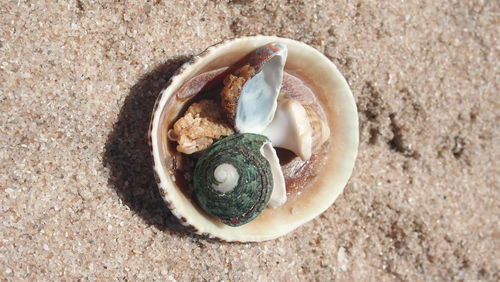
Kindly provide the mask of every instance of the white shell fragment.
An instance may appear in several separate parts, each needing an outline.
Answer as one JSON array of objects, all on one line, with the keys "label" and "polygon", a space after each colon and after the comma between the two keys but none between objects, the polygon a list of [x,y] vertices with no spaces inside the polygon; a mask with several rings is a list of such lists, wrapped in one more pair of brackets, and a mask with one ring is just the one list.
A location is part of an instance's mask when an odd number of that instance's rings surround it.
[{"label": "white shell fragment", "polygon": [[264,131],[259,133],[269,138],[274,146],[287,149],[299,156],[305,161],[310,159],[312,152],[312,130],[307,113],[303,106],[298,101],[291,99],[282,99],[279,103],[274,119]]},{"label": "white shell fragment", "polygon": [[[357,152],[359,134],[357,110],[354,98],[345,79],[330,60],[313,48],[301,42],[272,36],[253,36],[229,40],[211,47],[180,68],[179,72],[171,78],[166,89],[161,92],[154,109],[150,129],[150,140],[155,173],[161,195],[175,216],[181,219],[184,224],[193,228],[196,233],[228,241],[253,242],[273,239],[284,235],[324,212],[335,200],[342,191],[350,176],[354,165]],[[177,97],[179,90],[196,76],[232,66],[259,48],[270,43],[279,43],[287,48],[287,59],[284,71],[301,80],[317,97],[326,113],[325,121],[331,133],[326,135],[331,141],[323,156],[325,163],[317,175],[299,195],[289,196],[284,204],[276,208],[265,209],[259,216],[249,223],[235,227],[228,226],[203,211],[173,180],[175,157],[169,149],[168,129],[180,114],[190,98]],[[281,62],[272,62],[272,67],[276,68]],[[269,84],[276,85],[276,81]]]},{"label": "white shell fragment", "polygon": [[277,105],[277,100],[281,87],[283,76],[283,71],[287,56],[287,49],[286,45],[279,43],[272,43],[259,48],[255,54],[263,54],[258,57],[265,57],[260,60],[259,59],[250,58],[251,61],[256,61],[257,64],[261,64],[260,61],[263,60],[263,64],[257,66],[257,73],[248,81],[244,85],[239,98],[237,108],[235,119],[235,127],[238,132],[245,133],[259,133],[272,121]]},{"label": "white shell fragment", "polygon": [[268,142],[262,146],[261,151],[262,154],[267,160],[270,164],[273,178],[273,190],[270,199],[268,203],[268,207],[272,208],[276,208],[283,205],[287,201],[286,191],[286,187],[284,177],[282,172],[277,154],[274,148],[272,143]]}]

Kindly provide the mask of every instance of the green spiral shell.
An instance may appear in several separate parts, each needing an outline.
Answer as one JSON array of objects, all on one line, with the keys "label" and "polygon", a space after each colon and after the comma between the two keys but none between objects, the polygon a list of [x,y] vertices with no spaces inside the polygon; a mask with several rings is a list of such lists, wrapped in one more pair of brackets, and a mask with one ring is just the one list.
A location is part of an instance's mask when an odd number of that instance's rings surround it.
[{"label": "green spiral shell", "polygon": [[[238,226],[250,222],[260,214],[268,204],[273,188],[273,179],[270,164],[262,154],[261,149],[266,142],[270,142],[267,137],[255,134],[244,133],[231,135],[216,142],[205,151],[197,162],[195,167],[193,181],[194,193],[196,200],[202,209],[209,214],[218,218],[224,223],[231,226]],[[232,191],[225,193],[213,189],[213,185],[219,184],[214,177],[214,170],[223,163],[231,164],[237,171],[239,176],[237,185]]]}]

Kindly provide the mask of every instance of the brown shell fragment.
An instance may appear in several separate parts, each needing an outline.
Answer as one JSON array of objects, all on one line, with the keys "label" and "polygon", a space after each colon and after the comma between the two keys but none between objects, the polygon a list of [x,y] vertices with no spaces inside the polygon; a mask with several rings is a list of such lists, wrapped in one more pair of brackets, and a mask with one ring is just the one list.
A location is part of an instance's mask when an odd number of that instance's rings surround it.
[{"label": "brown shell fragment", "polygon": [[169,137],[173,135],[178,143],[177,150],[182,153],[189,154],[204,150],[210,146],[215,139],[233,134],[234,132],[231,126],[225,122],[222,110],[220,108],[217,103],[211,100],[201,100],[200,102],[194,103],[189,107],[184,116],[179,119],[173,126],[173,134],[169,133]]},{"label": "brown shell fragment", "polygon": [[247,64],[240,68],[236,70],[233,74],[229,74],[223,81],[224,87],[221,93],[221,104],[226,114],[227,119],[233,124],[236,113],[238,101],[241,91],[245,83],[254,76],[255,72],[254,68]]}]

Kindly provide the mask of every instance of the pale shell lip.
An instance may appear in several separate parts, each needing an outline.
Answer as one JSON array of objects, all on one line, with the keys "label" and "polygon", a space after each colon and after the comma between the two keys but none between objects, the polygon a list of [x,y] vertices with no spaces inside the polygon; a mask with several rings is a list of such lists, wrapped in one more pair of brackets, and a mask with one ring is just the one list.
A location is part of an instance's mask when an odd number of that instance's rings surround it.
[{"label": "pale shell lip", "polygon": [[[303,43],[294,40],[272,36],[253,36],[227,40],[212,46],[182,66],[170,80],[167,87],[160,94],[155,105],[150,126],[149,135],[156,179],[162,196],[174,215],[183,221],[185,225],[194,227],[195,233],[227,241],[254,242],[274,239],[288,233],[322,213],[334,202],[345,186],[352,172],[357,154],[359,138],[357,109],[354,98],[346,81],[333,63],[317,50]],[[197,74],[210,70],[230,65],[249,52],[270,42],[278,42],[288,45],[288,60],[284,68],[305,80],[317,95],[325,108],[331,130],[331,143],[327,162],[314,186],[279,208],[275,209],[267,209],[254,221],[238,227],[230,227],[213,220],[192,204],[175,184],[169,172],[164,154],[168,152],[165,143],[167,131],[163,127],[163,120],[167,111],[165,107],[169,98],[188,80]]]}]

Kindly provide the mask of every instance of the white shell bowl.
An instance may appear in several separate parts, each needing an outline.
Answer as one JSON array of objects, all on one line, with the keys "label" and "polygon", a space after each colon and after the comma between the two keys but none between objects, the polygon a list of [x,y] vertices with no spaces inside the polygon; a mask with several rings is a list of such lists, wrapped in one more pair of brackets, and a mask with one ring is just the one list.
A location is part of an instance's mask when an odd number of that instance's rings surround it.
[{"label": "white shell bowl", "polygon": [[[354,166],[358,145],[358,118],[355,100],[345,79],[331,61],[315,49],[303,43],[294,40],[270,36],[253,36],[228,40],[210,47],[187,63],[182,66],[159,96],[154,109],[150,127],[150,140],[155,172],[160,192],[174,215],[181,219],[185,225],[193,227],[196,233],[228,241],[253,242],[273,239],[288,233],[322,213],[334,202],[345,186]],[[188,198],[176,185],[170,170],[171,158],[168,148],[167,127],[178,114],[181,108],[170,108],[168,101],[184,83],[201,73],[229,66],[257,48],[271,42],[280,42],[286,44],[288,49],[288,57],[285,67],[285,71],[299,78],[310,87],[324,107],[330,128],[330,146],[326,163],[313,183],[298,195],[289,199],[283,206],[275,209],[267,209],[252,222],[238,227],[230,227],[203,212],[192,199]]]}]

